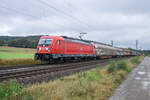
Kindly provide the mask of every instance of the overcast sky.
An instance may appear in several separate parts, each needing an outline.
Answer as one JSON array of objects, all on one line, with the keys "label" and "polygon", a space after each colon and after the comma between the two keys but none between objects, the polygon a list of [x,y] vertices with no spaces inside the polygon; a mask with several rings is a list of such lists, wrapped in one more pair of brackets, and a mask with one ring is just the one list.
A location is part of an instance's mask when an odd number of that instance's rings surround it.
[{"label": "overcast sky", "polygon": [[67,36],[78,37],[80,32],[87,32],[88,34],[84,36],[84,39],[94,40],[106,43],[110,43],[111,40],[113,40],[115,46],[128,47],[135,48],[135,40],[139,40],[139,48],[150,49],[150,10],[150,0],[0,0],[0,36],[16,36],[39,35],[65,35]]}]

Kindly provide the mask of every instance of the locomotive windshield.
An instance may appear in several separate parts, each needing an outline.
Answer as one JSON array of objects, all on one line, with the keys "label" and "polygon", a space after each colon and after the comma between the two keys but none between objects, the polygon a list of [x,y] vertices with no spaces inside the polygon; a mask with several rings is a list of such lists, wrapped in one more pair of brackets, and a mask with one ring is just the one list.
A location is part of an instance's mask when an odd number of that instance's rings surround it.
[{"label": "locomotive windshield", "polygon": [[50,39],[40,39],[39,44],[37,45],[42,46],[49,46],[52,42],[53,39],[49,38]]}]

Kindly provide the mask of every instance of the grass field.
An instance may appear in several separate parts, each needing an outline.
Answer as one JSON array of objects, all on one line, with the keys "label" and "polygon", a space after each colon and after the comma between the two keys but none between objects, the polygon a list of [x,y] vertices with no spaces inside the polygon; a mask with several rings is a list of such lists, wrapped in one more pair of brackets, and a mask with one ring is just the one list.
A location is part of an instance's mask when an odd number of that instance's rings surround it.
[{"label": "grass field", "polygon": [[9,47],[5,47],[1,46],[0,49],[0,59],[28,59],[28,58],[32,59],[34,57],[34,53],[37,51],[35,49],[21,48]]},{"label": "grass field", "polygon": [[4,52],[0,52],[0,59],[20,59],[18,58],[22,59],[20,58],[24,59],[33,58],[34,56],[34,54],[28,54],[18,53],[20,54],[16,53],[10,53]]},{"label": "grass field", "polygon": [[0,64],[1,68],[3,66],[20,65],[24,65],[33,64],[38,64],[41,62],[37,61],[36,61],[32,58],[34,58],[34,53],[37,51],[34,49],[24,48],[20,48],[10,47],[0,46]]},{"label": "grass field", "polygon": [[129,59],[119,61],[111,62],[110,64],[103,66],[100,65],[93,69],[88,71],[77,73],[74,75],[59,78],[59,79],[49,82],[48,83],[44,82],[40,84],[31,85],[25,86],[23,86],[20,84],[9,81],[11,82],[7,84],[4,84],[0,83],[0,88],[1,88],[0,92],[0,96],[1,100],[106,100],[111,96],[114,91],[134,68],[142,61],[144,57],[140,55],[140,57],[129,58]]}]

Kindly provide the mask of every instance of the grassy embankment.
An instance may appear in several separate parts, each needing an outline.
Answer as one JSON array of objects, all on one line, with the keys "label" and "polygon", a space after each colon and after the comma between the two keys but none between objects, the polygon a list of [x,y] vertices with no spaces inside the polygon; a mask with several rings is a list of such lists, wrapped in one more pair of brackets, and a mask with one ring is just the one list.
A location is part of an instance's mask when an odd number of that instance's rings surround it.
[{"label": "grassy embankment", "polygon": [[142,55],[141,57],[137,57],[131,58],[130,59],[116,62],[113,62],[105,66],[99,66],[96,68],[85,72],[81,72],[71,76],[62,77],[62,78],[55,80],[51,82],[33,85],[30,85],[25,88],[21,89],[20,88],[22,88],[22,85],[16,85],[15,84],[16,88],[21,87],[18,89],[13,89],[17,92],[9,93],[10,96],[3,95],[6,94],[7,92],[3,91],[8,89],[9,88],[4,88],[8,86],[3,86],[2,92],[0,89],[0,94],[4,94],[2,95],[0,95],[1,98],[7,98],[7,99],[11,98],[11,100],[107,100],[108,97],[111,96],[115,88],[117,88],[121,83],[127,76],[132,70],[134,68],[142,61],[144,57]]},{"label": "grassy embankment", "polygon": [[0,49],[0,66],[16,65],[31,64],[35,64],[40,62],[38,62],[33,60],[34,54],[36,51],[35,49],[22,48],[8,47],[1,46]]}]

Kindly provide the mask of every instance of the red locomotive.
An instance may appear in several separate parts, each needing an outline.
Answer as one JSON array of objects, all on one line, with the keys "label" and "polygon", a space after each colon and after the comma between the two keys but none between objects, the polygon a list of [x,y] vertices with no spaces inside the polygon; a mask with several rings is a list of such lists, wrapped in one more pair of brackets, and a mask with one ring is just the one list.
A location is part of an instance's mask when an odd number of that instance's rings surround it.
[{"label": "red locomotive", "polygon": [[63,36],[44,36],[40,38],[37,48],[37,53],[35,54],[35,58],[36,60],[39,59],[42,61],[56,61],[63,60],[65,61],[67,59],[81,59],[92,58],[96,58],[96,50],[94,46],[91,42],[83,40],[72,38],[67,37]]}]

